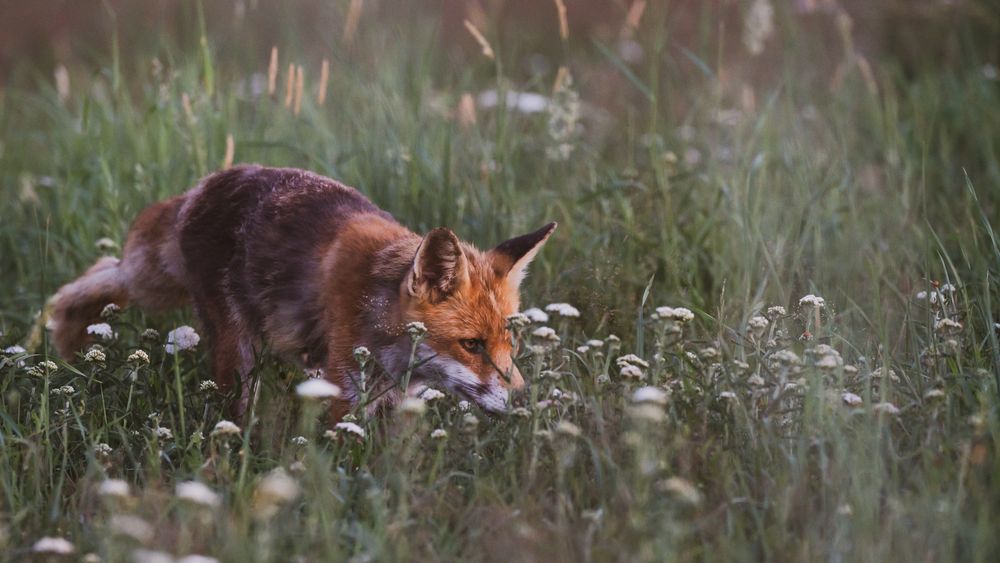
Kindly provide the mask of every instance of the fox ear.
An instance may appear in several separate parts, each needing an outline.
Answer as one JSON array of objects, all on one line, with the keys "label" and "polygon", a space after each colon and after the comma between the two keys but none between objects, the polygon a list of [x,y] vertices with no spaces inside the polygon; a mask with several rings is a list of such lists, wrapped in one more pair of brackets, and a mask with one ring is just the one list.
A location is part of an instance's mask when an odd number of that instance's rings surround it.
[{"label": "fox ear", "polygon": [[409,273],[406,280],[406,289],[411,296],[427,298],[432,302],[442,301],[468,281],[467,261],[458,238],[451,230],[442,227],[431,230],[424,238],[417,250]]},{"label": "fox ear", "polygon": [[510,284],[514,287],[518,287],[523,280],[527,272],[527,267],[557,226],[557,223],[553,222],[546,225],[537,231],[507,240],[490,251],[491,256],[499,272],[507,277]]}]

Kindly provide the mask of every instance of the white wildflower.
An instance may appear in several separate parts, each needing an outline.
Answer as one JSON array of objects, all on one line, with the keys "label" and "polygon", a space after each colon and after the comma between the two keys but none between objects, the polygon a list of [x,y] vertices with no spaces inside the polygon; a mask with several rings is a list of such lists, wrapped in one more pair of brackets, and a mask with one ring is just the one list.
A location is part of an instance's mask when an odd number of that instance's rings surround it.
[{"label": "white wildflower", "polygon": [[655,319],[673,321],[680,323],[686,323],[691,321],[695,318],[693,312],[689,309],[682,307],[675,308],[666,306],[656,307],[653,317]]},{"label": "white wildflower", "polygon": [[206,507],[211,508],[217,507],[221,502],[220,496],[203,483],[196,481],[184,481],[176,484],[176,495],[178,499]]},{"label": "white wildflower", "polygon": [[56,537],[42,537],[33,544],[32,551],[36,553],[43,553],[61,555],[68,555],[75,552],[75,548],[73,544],[64,538]]},{"label": "white wildflower", "polygon": [[545,310],[567,318],[576,318],[580,316],[579,310],[567,303],[553,303],[546,306]]},{"label": "white wildflower", "polygon": [[466,400],[460,400],[457,405],[459,410],[462,412],[467,412],[471,409],[471,404]]},{"label": "white wildflower", "polygon": [[166,552],[144,549],[135,549],[132,553],[132,563],[176,563],[172,555]]},{"label": "white wildflower", "polygon": [[560,339],[555,330],[549,327],[544,326],[536,329],[531,334],[536,337],[547,341],[554,342],[558,342]]},{"label": "white wildflower", "polygon": [[164,427],[159,426],[153,429],[153,434],[158,438],[162,440],[169,440],[173,438],[171,429]]},{"label": "white wildflower", "polygon": [[878,413],[882,413],[890,415],[897,415],[900,413],[900,409],[893,404],[889,402],[881,402],[872,406],[872,411]]},{"label": "white wildflower", "polygon": [[94,451],[96,455],[103,456],[105,457],[110,455],[113,450],[109,444],[105,443],[99,443],[94,445]]},{"label": "white wildflower", "polygon": [[799,307],[809,310],[814,309],[820,309],[824,308],[825,304],[824,298],[812,294],[808,294],[799,300]]},{"label": "white wildflower", "polygon": [[752,55],[759,55],[764,49],[764,44],[774,31],[774,9],[769,0],[754,0],[744,20],[743,39],[743,44]]},{"label": "white wildflower", "polygon": [[649,364],[648,362],[639,357],[634,354],[627,354],[617,358],[616,363],[619,367],[623,367],[630,364],[644,368],[648,368]]},{"label": "white wildflower", "polygon": [[700,358],[706,360],[710,360],[718,358],[721,354],[719,350],[714,347],[710,346],[700,350],[698,354]]},{"label": "white wildflower", "polygon": [[508,316],[506,319],[506,326],[510,329],[520,329],[530,324],[531,320],[528,316],[522,313],[516,313]]},{"label": "white wildflower", "polygon": [[753,386],[757,387],[764,386],[766,383],[764,379],[758,374],[754,374],[747,379],[747,383]]},{"label": "white wildflower", "polygon": [[936,321],[934,327],[935,331],[946,333],[957,333],[962,331],[962,324],[949,318],[943,318]]},{"label": "white wildflower", "polygon": [[300,435],[292,438],[291,441],[292,444],[297,446],[302,447],[308,444],[309,440],[305,437]]},{"label": "white wildflower", "polygon": [[184,325],[173,330],[168,333],[165,348],[167,353],[172,353],[188,350],[195,348],[200,341],[200,337],[196,331],[192,327]]},{"label": "white wildflower", "polygon": [[151,540],[155,534],[153,528],[149,523],[137,516],[126,514],[115,514],[110,517],[108,524],[110,529],[113,534],[125,536],[129,537],[141,543],[145,543]]},{"label": "white wildflower", "polygon": [[176,560],[176,563],[219,563],[219,560],[215,558],[198,554],[190,554]]},{"label": "white wildflower", "polygon": [[592,348],[601,348],[605,345],[603,340],[595,339],[591,339],[586,341],[586,345]]},{"label": "white wildflower", "polygon": [[118,249],[118,244],[112,239],[107,237],[103,237],[95,241],[95,246],[99,251],[104,252],[108,252]]},{"label": "white wildflower", "polygon": [[750,318],[747,322],[747,326],[750,332],[757,338],[761,337],[769,324],[768,319],[763,316],[757,315]]},{"label": "white wildflower", "polygon": [[296,386],[296,392],[298,396],[304,399],[324,399],[338,397],[341,395],[341,389],[336,385],[324,379],[309,379]]},{"label": "white wildflower", "polygon": [[721,399],[732,400],[737,400],[737,396],[734,392],[730,391],[724,391],[719,394],[719,398]]},{"label": "white wildflower", "polygon": [[585,355],[586,353],[590,351],[590,347],[585,345],[581,345],[576,348],[576,352],[581,355]]},{"label": "white wildflower", "polygon": [[279,467],[272,471],[259,482],[254,491],[253,506],[258,516],[268,518],[276,513],[280,505],[294,501],[299,496],[300,490],[298,483],[291,477],[287,473],[284,469]]},{"label": "white wildflower", "polygon": [[212,437],[219,436],[237,436],[241,434],[241,430],[239,426],[232,422],[227,420],[221,420],[216,424],[211,433]]},{"label": "white wildflower", "polygon": [[432,439],[440,440],[444,439],[448,437],[447,431],[441,428],[438,428],[432,431],[430,435]]},{"label": "white wildflower", "polygon": [[21,346],[17,345],[12,345],[7,347],[2,351],[6,355],[14,355],[26,353],[26,349]]},{"label": "white wildflower", "polygon": [[766,317],[772,321],[787,315],[785,307],[781,306],[772,306],[767,309]]},{"label": "white wildflower", "polygon": [[554,433],[573,438],[581,436],[582,432],[578,426],[566,420],[560,420],[554,428]]},{"label": "white wildflower", "polygon": [[86,352],[84,356],[84,360],[89,363],[101,364],[101,363],[105,362],[107,358],[105,352],[101,349],[97,347],[92,347]]},{"label": "white wildflower", "polygon": [[620,376],[627,379],[631,379],[640,380],[644,379],[644,374],[642,370],[637,366],[631,364],[627,364],[620,367]]},{"label": "white wildflower", "polygon": [[399,407],[400,412],[404,414],[417,416],[422,415],[427,411],[426,403],[423,399],[412,397],[407,397],[402,402]]},{"label": "white wildflower", "polygon": [[356,362],[362,367],[366,365],[370,359],[372,354],[368,348],[364,346],[358,346],[353,349],[353,355]]},{"label": "white wildflower", "polygon": [[649,386],[637,388],[633,393],[631,399],[633,403],[653,403],[661,405],[666,405],[668,401],[668,393],[661,388]]},{"label": "white wildflower", "polygon": [[130,497],[130,485],[126,481],[119,479],[106,479],[98,486],[98,494],[103,497],[110,497],[124,499]]},{"label": "white wildflower", "polygon": [[927,391],[923,396],[925,400],[929,400],[938,399],[944,398],[946,394],[942,389],[935,388]]},{"label": "white wildflower", "polygon": [[335,424],[335,430],[346,433],[353,434],[362,439],[365,439],[365,430],[357,424],[352,422],[339,422]]},{"label": "white wildflower", "polygon": [[549,315],[540,309],[536,308],[530,308],[520,313],[527,317],[532,323],[545,323],[549,321]]},{"label": "white wildflower", "polygon": [[853,407],[860,406],[863,402],[862,398],[856,394],[849,392],[842,392],[841,398],[845,405]]},{"label": "white wildflower", "polygon": [[427,329],[424,323],[418,321],[414,321],[406,324],[406,330],[410,337],[415,340],[422,337],[427,334]]},{"label": "white wildflower", "polygon": [[87,326],[86,331],[87,334],[96,336],[104,340],[113,340],[116,336],[111,326],[107,323],[98,323]]},{"label": "white wildflower", "polygon": [[150,358],[147,352],[143,350],[136,350],[129,355],[127,359],[128,363],[134,366],[139,366],[148,365],[150,362]]},{"label": "white wildflower", "polygon": [[429,403],[436,400],[445,398],[445,394],[438,390],[433,388],[428,388],[420,394],[420,398]]},{"label": "white wildflower", "polygon": [[219,389],[218,385],[212,380],[205,380],[200,382],[199,386],[199,390],[204,392],[205,391],[210,391],[210,390],[214,391]]},{"label": "white wildflower", "polygon": [[119,313],[121,309],[117,304],[113,303],[109,303],[101,310],[100,316],[102,319],[109,320],[114,319]]}]

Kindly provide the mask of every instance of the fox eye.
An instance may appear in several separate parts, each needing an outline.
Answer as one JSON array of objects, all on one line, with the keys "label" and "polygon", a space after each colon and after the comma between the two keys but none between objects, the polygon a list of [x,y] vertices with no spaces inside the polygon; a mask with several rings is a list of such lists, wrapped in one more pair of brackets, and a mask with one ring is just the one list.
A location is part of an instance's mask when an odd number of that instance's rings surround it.
[{"label": "fox eye", "polygon": [[474,354],[482,353],[485,349],[485,344],[484,340],[476,338],[471,339],[463,339],[459,340],[459,343],[465,351]]}]

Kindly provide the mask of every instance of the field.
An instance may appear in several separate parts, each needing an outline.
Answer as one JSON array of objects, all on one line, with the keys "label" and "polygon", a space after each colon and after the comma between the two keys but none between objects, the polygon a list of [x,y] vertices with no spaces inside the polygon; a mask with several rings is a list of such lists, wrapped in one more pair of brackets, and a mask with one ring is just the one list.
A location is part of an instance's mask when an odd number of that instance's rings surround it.
[{"label": "field", "polygon": [[[301,2],[302,14],[280,14],[254,2],[176,3],[170,23],[148,25],[122,2],[93,3],[98,32],[69,36],[71,46],[0,63],[0,560],[179,561],[478,561],[996,561],[1000,556],[1000,86],[1000,11],[988,2],[920,3],[905,17],[886,8],[881,27],[833,2],[607,2],[566,1],[563,22],[556,1],[502,18],[492,2],[444,3],[469,7],[454,26],[434,2]],[[103,255],[117,255],[130,221],[145,205],[184,191],[209,172],[241,161],[307,168],[353,185],[417,233],[445,225],[484,248],[554,220],[561,225],[537,259],[522,291],[523,308],[549,309],[517,329],[521,370],[530,382],[509,417],[490,416],[447,395],[397,413],[330,430],[321,421],[322,404],[295,395],[304,371],[264,354],[253,373],[260,387],[252,418],[223,424],[228,399],[210,385],[205,339],[189,350],[166,352],[167,334],[181,326],[200,327],[191,310],[148,316],[136,310],[108,311],[109,338],[69,363],[55,357],[39,317],[49,296]],[[18,25],[0,15],[0,33],[12,38]]]}]

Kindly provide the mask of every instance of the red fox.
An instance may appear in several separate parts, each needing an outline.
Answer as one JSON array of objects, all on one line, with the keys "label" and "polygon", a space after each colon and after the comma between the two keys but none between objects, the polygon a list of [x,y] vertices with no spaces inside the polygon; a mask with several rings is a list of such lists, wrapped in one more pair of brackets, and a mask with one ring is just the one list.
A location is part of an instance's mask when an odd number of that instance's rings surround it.
[{"label": "red fox", "polygon": [[359,405],[358,365],[352,354],[358,345],[369,349],[382,376],[396,384],[410,363],[412,343],[405,326],[421,321],[428,333],[418,346],[408,390],[393,388],[367,409],[373,411],[393,405],[425,385],[439,385],[493,413],[508,410],[510,391],[523,387],[523,379],[512,359],[513,346],[506,319],[519,310],[519,287],[528,265],[557,226],[555,222],[484,252],[460,240],[452,230],[437,227],[422,237],[407,229],[353,188],[308,171],[245,165],[211,174],[185,194],[151,205],[139,214],[128,233],[121,260],[104,257],[78,279],[62,287],[52,299],[52,332],[57,352],[66,360],[88,343],[87,325],[97,321],[104,306],[133,304],[152,312],[193,303],[210,346],[213,377],[221,390],[240,385],[236,415],[245,413],[255,352],[268,346],[280,355],[308,367],[323,369],[326,378],[341,388],[342,396],[333,403],[331,415],[336,420]]}]

